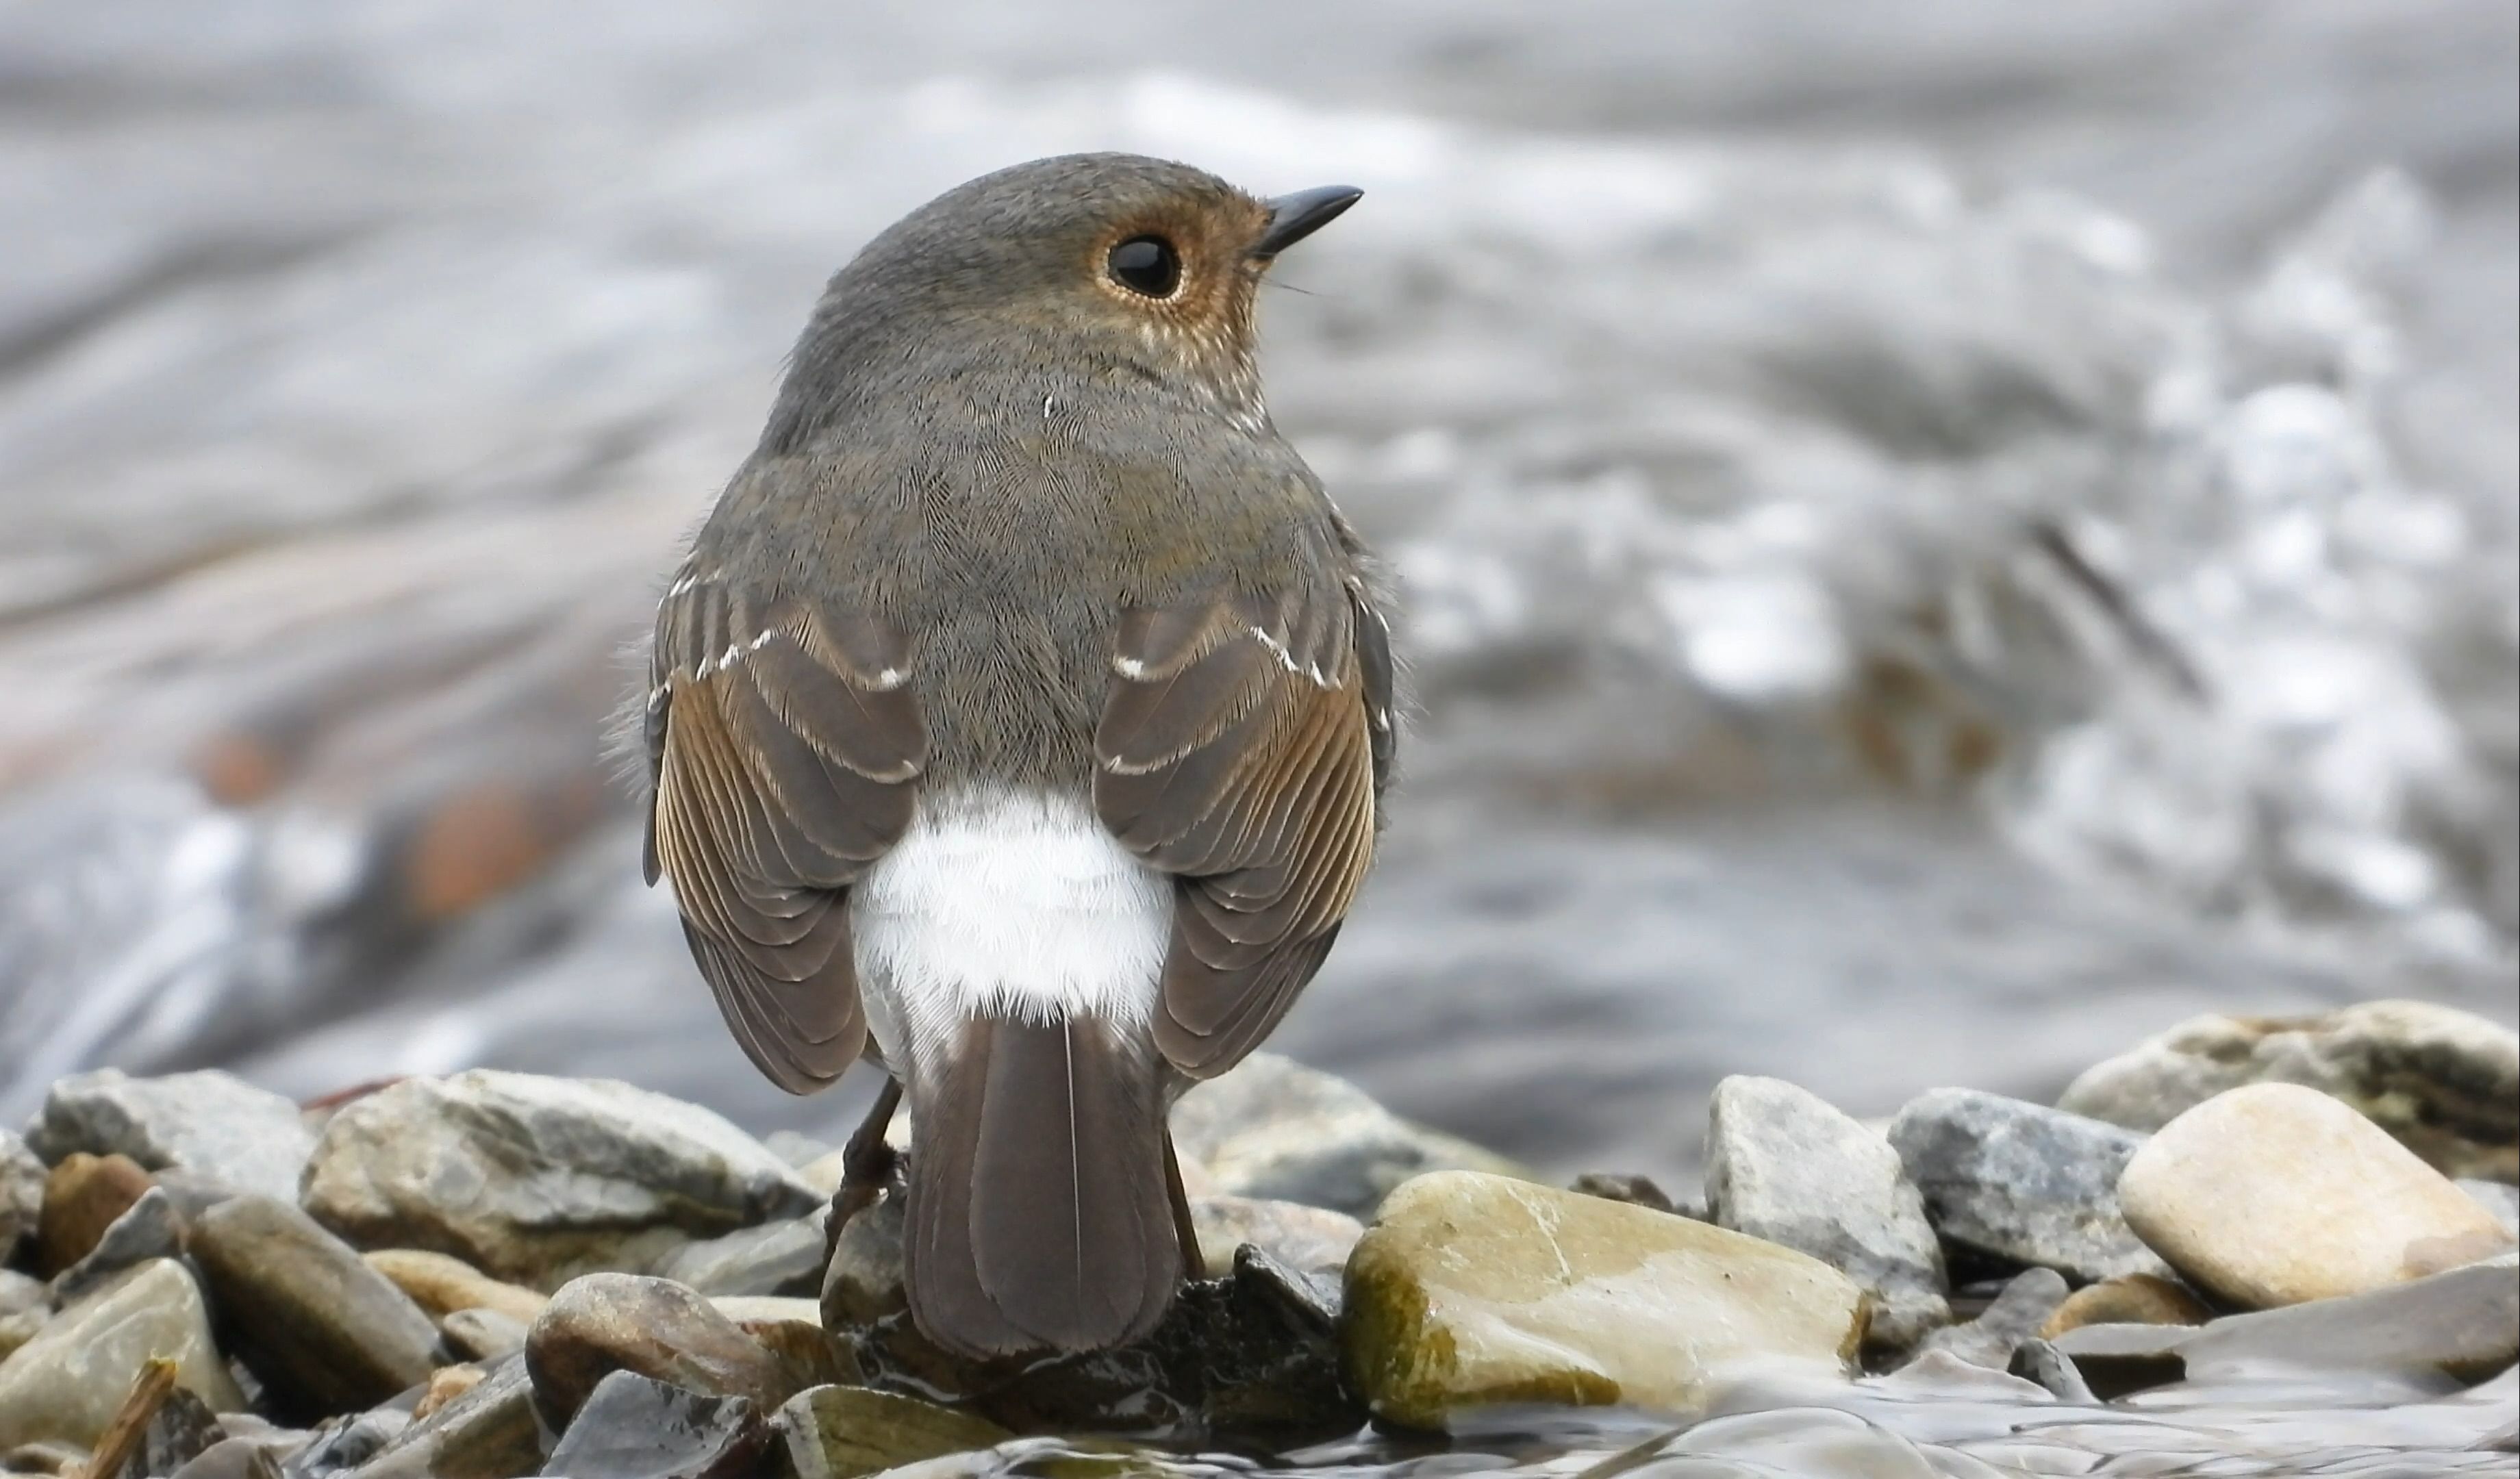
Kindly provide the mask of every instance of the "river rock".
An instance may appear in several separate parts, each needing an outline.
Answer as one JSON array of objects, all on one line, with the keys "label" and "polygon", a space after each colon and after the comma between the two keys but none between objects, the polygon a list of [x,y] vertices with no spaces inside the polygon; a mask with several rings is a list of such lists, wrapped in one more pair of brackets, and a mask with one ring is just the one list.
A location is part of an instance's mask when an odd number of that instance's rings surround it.
[{"label": "river rock", "polygon": [[825,1325],[834,1331],[870,1324],[907,1309],[903,1261],[905,1227],[904,1197],[889,1191],[847,1221],[834,1239],[821,1293],[820,1315]]},{"label": "river rock", "polygon": [[362,1257],[367,1264],[391,1281],[435,1320],[468,1310],[491,1310],[524,1324],[539,1315],[551,1297],[540,1291],[491,1278],[461,1259],[422,1249],[392,1248],[368,1251]]},{"label": "river rock", "polygon": [[798,1479],[853,1479],[945,1456],[989,1449],[1014,1435],[980,1416],[904,1395],[851,1386],[830,1385],[801,1392],[780,1411],[777,1420],[788,1465]]},{"label": "river rock", "polygon": [[49,1171],[42,1191],[35,1263],[38,1270],[50,1277],[74,1265],[92,1251],[108,1228],[155,1185],[150,1173],[126,1155],[73,1152]]},{"label": "river rock", "polygon": [[450,1312],[440,1322],[440,1332],[448,1348],[462,1358],[476,1362],[488,1362],[522,1351],[530,1324],[493,1309],[470,1308]]},{"label": "river rock", "polygon": [[1405,1426],[1435,1427],[1457,1409],[1494,1403],[1627,1404],[1687,1412],[1702,1407],[1715,1383],[1745,1365],[1798,1363],[1844,1373],[1864,1334],[1866,1300],[1862,1289],[1827,1265],[1788,1248],[1683,1218],[1490,1175],[1451,1171],[1418,1178],[1395,1191],[1347,1263],[1346,1371],[1376,1416]]},{"label": "river rock", "polygon": [[423,1419],[413,1421],[373,1457],[349,1472],[352,1479],[512,1479],[537,1473],[544,1461],[542,1428],[524,1360],[515,1358],[491,1367],[480,1381]]},{"label": "river rock", "polygon": [[193,1233],[192,1247],[243,1360],[285,1408],[318,1417],[370,1407],[430,1377],[438,1335],[428,1316],[395,1285],[293,1204],[249,1194],[212,1208]]},{"label": "river rock", "polygon": [[115,1069],[102,1069],[57,1080],[26,1135],[27,1143],[49,1163],[75,1152],[126,1154],[147,1170],[185,1166],[241,1189],[292,1200],[314,1141],[295,1103],[220,1070],[202,1070],[153,1078],[133,1078]]},{"label": "river rock", "polygon": [[1206,1277],[1223,1277],[1231,1272],[1238,1248],[1247,1243],[1264,1248],[1280,1262],[1335,1289],[1342,1279],[1346,1259],[1365,1230],[1360,1222],[1344,1213],[1295,1202],[1222,1195],[1193,1198],[1191,1208],[1200,1246],[1199,1256]]},{"label": "river rock", "polygon": [[2196,1287],[2241,1308],[2260,1309],[2360,1293],[2489,1257],[2512,1246],[2512,1238],[2486,1208],[2352,1107],[2322,1092],[2287,1083],[2265,1083],[2228,1091],[2182,1114],[2152,1137],[2129,1162],[2119,1187],[2128,1224]]},{"label": "river rock", "polygon": [[1388,1191],[1410,1177],[1434,1170],[1465,1169],[1511,1177],[1528,1177],[1520,1167],[1467,1142],[1402,1120],[1347,1082],[1273,1053],[1254,1053],[1226,1074],[1192,1087],[1177,1103],[1170,1118],[1177,1148],[1206,1166],[1211,1193],[1298,1202],[1369,1219]]},{"label": "river rock", "polygon": [[814,1296],[822,1286],[828,1258],[827,1207],[812,1217],[785,1220],[690,1243],[668,1253],[651,1272],[709,1296]]},{"label": "river rock", "polygon": [[1886,1136],[1922,1196],[1928,1219],[1945,1243],[2014,1265],[2048,1267],[2081,1282],[2135,1273],[2167,1274],[2165,1265],[2127,1226],[2117,1207],[2117,1179],[2143,1138],[2092,1119],[1978,1091],[1940,1088],[1912,1099],[1894,1119]]},{"label": "river rock", "polygon": [[2264,1082],[2293,1083],[2321,1091],[2350,1104],[2447,1176],[2520,1182],[2520,1034],[2473,1014],[2430,1003],[2392,1000],[2362,1003],[2317,1016],[2274,1018],[2205,1015],[2190,1020],[2081,1074],[2059,1101],[2062,1108],[2138,1130],[2154,1131],[2193,1107],[2233,1088]]},{"label": "river rock", "polygon": [[1867,1339],[1879,1349],[1906,1350],[1952,1319],[1940,1247],[1919,1193],[1888,1141],[1807,1091],[1778,1079],[1735,1076],[1721,1081],[1710,1100],[1705,1180],[1708,1215],[1717,1225],[1810,1254],[1844,1273],[1873,1293],[1878,1302]]},{"label": "river rock", "polygon": [[813,1212],[822,1200],[767,1148],[710,1111],[615,1081],[564,1079],[474,1069],[449,1078],[405,1080],[343,1106],[328,1124],[308,1167],[303,1202],[317,1218],[361,1246],[422,1247],[454,1255],[496,1277],[551,1290],[580,1272],[647,1267],[682,1242]]},{"label": "river rock", "polygon": [[177,1382],[220,1412],[247,1406],[213,1344],[202,1293],[179,1261],[159,1260],[128,1273],[53,1318],[36,1336],[0,1363],[0,1448],[51,1439],[92,1446],[149,1360],[161,1357],[177,1364]]},{"label": "river rock", "polygon": [[2104,1323],[2177,1325],[2201,1325],[2213,1318],[2213,1312],[2187,1288],[2172,1279],[2146,1275],[2128,1275],[2098,1282],[2073,1292],[2049,1316],[2037,1333],[2049,1340],[2083,1325]]},{"label": "river rock", "polygon": [[742,1397],[707,1397],[626,1370],[615,1370],[600,1381],[559,1441],[541,1473],[570,1479],[738,1479],[750,1473],[771,1440],[768,1428],[755,1406]]},{"label": "river rock", "polygon": [[56,1303],[70,1303],[122,1272],[154,1259],[175,1257],[182,1251],[186,1235],[171,1199],[161,1188],[151,1187],[103,1232],[93,1247],[81,1258],[55,1277],[52,1291]]},{"label": "river rock", "polygon": [[36,1235],[46,1188],[47,1170],[43,1162],[12,1132],[0,1129],[0,1269],[14,1263],[22,1246]]},{"label": "river rock", "polygon": [[1943,1351],[1968,1364],[1992,1370],[2008,1370],[2016,1351],[2026,1341],[2036,1337],[2052,1314],[2067,1299],[2068,1287],[2062,1276],[2045,1267],[2030,1269],[2013,1277],[1992,1303],[1972,1321],[1933,1331],[1924,1338],[1923,1351]]},{"label": "river rock", "polygon": [[35,1336],[49,1320],[54,1308],[49,1289],[44,1281],[12,1270],[0,1269],[0,1361]]},{"label": "river rock", "polygon": [[763,1411],[773,1410],[788,1396],[778,1362],[726,1316],[685,1286],[654,1277],[595,1273],[564,1284],[528,1330],[524,1361],[538,1398],[557,1418],[572,1417],[603,1377],[614,1370],[628,1369],[707,1396],[742,1396]]},{"label": "river rock", "polygon": [[411,1427],[415,1419],[399,1406],[387,1406],[321,1425],[296,1452],[287,1455],[286,1463],[292,1479],[324,1479],[358,1467],[378,1456]]}]

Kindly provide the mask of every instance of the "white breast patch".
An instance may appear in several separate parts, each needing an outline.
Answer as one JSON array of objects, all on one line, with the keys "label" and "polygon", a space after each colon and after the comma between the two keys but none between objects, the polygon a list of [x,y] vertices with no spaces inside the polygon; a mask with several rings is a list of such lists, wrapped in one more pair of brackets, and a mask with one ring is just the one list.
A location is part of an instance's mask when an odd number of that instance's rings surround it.
[{"label": "white breast patch", "polygon": [[1120,846],[1080,797],[1008,788],[922,795],[910,829],[851,890],[849,903],[860,981],[873,1030],[888,1060],[898,1065],[952,1038],[955,1022],[982,1013],[1052,1022],[1087,1012],[1131,1029],[1143,1027],[1152,1009],[1170,928],[1174,885]]}]

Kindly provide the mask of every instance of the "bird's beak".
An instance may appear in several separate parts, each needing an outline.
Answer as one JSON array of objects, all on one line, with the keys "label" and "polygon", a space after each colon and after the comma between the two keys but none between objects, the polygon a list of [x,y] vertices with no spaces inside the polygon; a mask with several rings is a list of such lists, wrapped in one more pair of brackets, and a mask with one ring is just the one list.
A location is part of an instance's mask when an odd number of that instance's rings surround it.
[{"label": "bird's beak", "polygon": [[1270,221],[1258,243],[1251,249],[1251,256],[1265,261],[1327,225],[1362,197],[1362,189],[1343,185],[1315,188],[1279,197],[1265,202],[1270,211]]}]

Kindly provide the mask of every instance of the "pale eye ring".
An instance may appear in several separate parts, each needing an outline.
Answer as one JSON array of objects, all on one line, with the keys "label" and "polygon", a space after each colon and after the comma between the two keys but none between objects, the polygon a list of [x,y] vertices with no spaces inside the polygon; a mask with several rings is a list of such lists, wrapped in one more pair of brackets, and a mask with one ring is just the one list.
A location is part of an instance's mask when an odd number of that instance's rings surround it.
[{"label": "pale eye ring", "polygon": [[1106,258],[1106,272],[1112,281],[1132,292],[1150,298],[1169,298],[1178,289],[1182,273],[1179,255],[1172,244],[1160,236],[1143,235],[1127,239],[1112,247]]}]

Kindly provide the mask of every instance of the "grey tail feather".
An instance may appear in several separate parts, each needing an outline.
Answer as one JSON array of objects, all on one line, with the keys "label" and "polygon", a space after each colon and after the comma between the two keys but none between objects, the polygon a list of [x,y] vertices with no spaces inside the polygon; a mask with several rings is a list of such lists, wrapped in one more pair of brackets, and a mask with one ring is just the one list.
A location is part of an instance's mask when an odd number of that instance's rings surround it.
[{"label": "grey tail feather", "polygon": [[979,1358],[1107,1349],[1149,1331],[1166,1310],[1185,1272],[1165,1164],[1166,1125],[1153,1056],[1090,1017],[1050,1023],[986,1017],[968,1023],[942,1072],[914,1087],[915,1146],[910,1163],[905,1278],[913,1317],[926,1337],[954,1352]]}]

